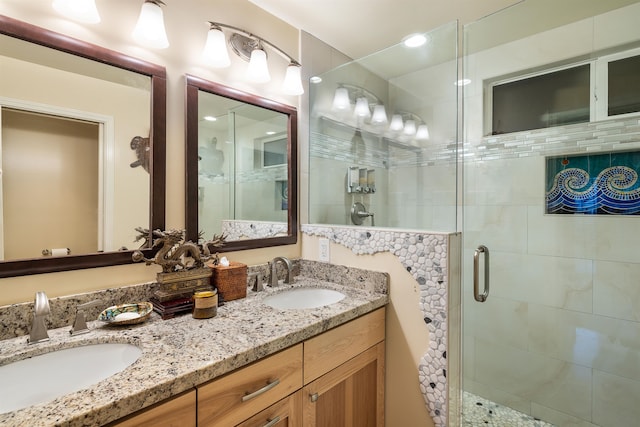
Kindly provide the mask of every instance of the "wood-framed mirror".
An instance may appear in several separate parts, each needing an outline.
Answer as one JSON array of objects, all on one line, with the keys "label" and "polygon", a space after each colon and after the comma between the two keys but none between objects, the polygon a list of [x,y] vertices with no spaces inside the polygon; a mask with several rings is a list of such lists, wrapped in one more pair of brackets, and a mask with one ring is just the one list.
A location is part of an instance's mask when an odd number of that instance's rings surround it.
[{"label": "wood-framed mirror", "polygon": [[[0,87],[0,116],[3,124],[0,151],[3,163],[0,205],[3,215],[0,250],[0,278],[126,264],[132,262],[132,251],[144,245],[146,239],[136,240],[139,234],[134,228],[164,229],[165,218],[166,136],[166,71],[163,67],[11,18],[0,14],[0,62],[4,73]],[[58,128],[61,136],[60,150],[74,153],[71,157],[48,152],[37,143],[48,139]],[[25,176],[32,177],[34,182],[27,186]],[[16,169],[24,169],[25,174],[18,175]],[[78,129],[77,123],[86,128],[86,132]],[[71,139],[76,146],[68,149]],[[65,174],[58,178],[59,169]]]},{"label": "wood-framed mirror", "polygon": [[191,75],[186,75],[186,234],[188,239],[196,242],[200,236],[208,240],[214,235],[226,235],[226,242],[221,251],[243,250],[296,243],[298,227],[297,206],[297,112],[294,107],[254,95]]}]

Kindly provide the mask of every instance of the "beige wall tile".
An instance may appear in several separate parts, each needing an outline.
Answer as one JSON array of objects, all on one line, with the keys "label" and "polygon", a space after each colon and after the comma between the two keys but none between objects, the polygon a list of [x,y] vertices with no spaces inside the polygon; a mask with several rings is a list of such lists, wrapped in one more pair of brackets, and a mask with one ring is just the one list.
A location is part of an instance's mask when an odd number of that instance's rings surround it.
[{"label": "beige wall tile", "polygon": [[640,396],[640,382],[626,379],[618,376],[608,374],[598,371],[594,371],[593,378],[593,422],[601,427],[608,427],[635,426],[640,418],[640,405],[638,405],[638,396]]},{"label": "beige wall tile", "polygon": [[592,312],[592,261],[583,259],[541,256],[535,255],[492,251],[490,255],[491,263],[491,295],[537,304],[585,312]]},{"label": "beige wall tile", "polygon": [[640,321],[640,287],[637,280],[640,276],[640,264],[600,261],[594,262],[594,303],[593,310],[595,314],[623,319],[635,321]]}]

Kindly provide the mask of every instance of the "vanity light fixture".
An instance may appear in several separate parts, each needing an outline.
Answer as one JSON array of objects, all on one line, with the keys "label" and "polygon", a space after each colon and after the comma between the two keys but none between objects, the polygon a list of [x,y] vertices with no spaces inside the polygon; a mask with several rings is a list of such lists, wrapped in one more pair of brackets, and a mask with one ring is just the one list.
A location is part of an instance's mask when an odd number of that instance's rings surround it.
[{"label": "vanity light fixture", "polygon": [[369,103],[366,97],[359,97],[356,101],[354,112],[358,117],[365,118],[371,115],[370,111],[369,104]]},{"label": "vanity light fixture", "polygon": [[374,106],[373,114],[371,119],[371,123],[376,124],[383,124],[387,123],[387,116],[386,111],[384,105],[380,104]]},{"label": "vanity light fixture", "polygon": [[147,47],[158,49],[163,49],[169,46],[164,23],[164,19],[162,7],[166,4],[160,0],[145,0],[142,6],[140,14],[137,23],[133,32],[133,37],[138,43]]},{"label": "vanity light fixture", "polygon": [[301,79],[301,64],[281,49],[263,38],[237,27],[216,22],[208,21],[209,29],[203,55],[205,63],[215,68],[224,68],[230,65],[226,39],[223,29],[230,30],[228,44],[233,52],[241,58],[249,62],[246,74],[247,79],[256,83],[265,83],[271,80],[267,62],[268,58],[264,46],[268,47],[284,58],[289,61],[282,86],[283,93],[290,95],[301,95],[304,91]]},{"label": "vanity light fixture", "polygon": [[[367,89],[351,84],[341,83],[334,93],[332,108],[338,111],[343,111],[350,110],[352,104],[351,100],[353,100],[354,107],[353,112],[356,118],[365,119],[371,117],[371,123],[382,123],[386,122],[386,114],[383,103],[377,96]],[[371,108],[374,108],[374,115],[371,114]]]},{"label": "vanity light fixture", "polygon": [[390,130],[395,131],[399,131],[403,129],[404,127],[404,123],[401,115],[399,114],[394,114],[392,117],[390,125]]},{"label": "vanity light fixture", "polygon": [[70,19],[85,23],[94,24],[99,23],[101,19],[95,4],[95,0],[53,0],[52,6],[56,11]]},{"label": "vanity light fixture", "polygon": [[348,89],[344,87],[338,87],[335,92],[334,95],[332,107],[336,110],[346,110],[350,108],[350,101]]},{"label": "vanity light fixture", "polygon": [[401,111],[393,115],[389,129],[395,132],[399,132],[408,137],[412,137],[418,140],[429,140],[429,130],[423,119],[414,113]]},{"label": "vanity light fixture", "polygon": [[430,136],[428,128],[426,124],[422,124],[418,126],[415,137],[418,140],[428,140]]},{"label": "vanity light fixture", "polygon": [[338,117],[338,121],[346,119],[351,123],[355,118],[355,126],[358,130],[352,140],[352,145],[357,146],[356,142],[360,142],[361,137],[358,129],[363,129],[371,134],[380,136],[393,137],[405,143],[411,140],[422,141],[429,139],[429,130],[424,120],[416,114],[408,111],[396,111],[389,122],[384,104],[376,95],[369,90],[353,84],[339,83],[335,90],[331,109]]},{"label": "vanity light fixture", "polygon": [[266,53],[261,46],[259,42],[258,45],[251,51],[249,64],[246,71],[246,78],[250,81],[256,83],[268,83],[271,79],[267,62],[267,57]]},{"label": "vanity light fixture", "polygon": [[403,132],[405,135],[412,136],[416,133],[416,125],[415,120],[410,119],[406,121],[404,125]]}]

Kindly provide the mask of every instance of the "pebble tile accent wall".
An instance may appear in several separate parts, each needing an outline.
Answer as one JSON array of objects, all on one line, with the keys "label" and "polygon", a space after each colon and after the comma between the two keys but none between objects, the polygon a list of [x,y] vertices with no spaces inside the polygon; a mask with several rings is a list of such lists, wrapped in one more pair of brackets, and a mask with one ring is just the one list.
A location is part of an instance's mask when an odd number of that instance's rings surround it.
[{"label": "pebble tile accent wall", "polygon": [[302,232],[308,235],[325,237],[352,250],[356,255],[370,255],[381,252],[389,252],[396,256],[418,283],[420,288],[420,308],[430,333],[430,348],[421,359],[418,375],[422,393],[436,427],[447,427],[447,352],[448,300],[448,261],[450,236],[458,236],[458,233],[440,233],[369,228],[313,225],[302,225]]},{"label": "pebble tile accent wall", "polygon": [[287,235],[288,229],[287,223],[281,222],[253,221],[237,220],[222,220],[222,233],[226,236],[228,241],[243,239],[248,239],[274,237]]}]

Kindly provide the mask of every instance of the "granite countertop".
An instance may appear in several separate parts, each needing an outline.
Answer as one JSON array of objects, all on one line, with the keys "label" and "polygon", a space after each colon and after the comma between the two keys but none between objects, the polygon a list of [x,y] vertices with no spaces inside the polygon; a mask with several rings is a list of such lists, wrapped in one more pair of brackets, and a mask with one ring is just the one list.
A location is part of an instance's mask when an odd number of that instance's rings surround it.
[{"label": "granite countertop", "polygon": [[[246,298],[229,302],[218,308],[217,317],[201,320],[185,315],[164,321],[155,313],[143,324],[119,327],[107,325],[97,321],[89,322],[91,333],[73,337],[69,335],[69,327],[49,330],[50,342],[27,346],[25,336],[0,341],[0,365],[14,359],[58,349],[88,344],[119,342],[135,344],[142,349],[142,356],[128,368],[86,389],[63,396],[47,403],[0,415],[0,426],[48,426],[52,425],[75,426],[101,425],[122,417],[213,379],[383,306],[388,302],[386,289],[374,291],[298,276],[292,285],[285,285],[258,293],[249,292]],[[324,287],[339,290],[347,296],[343,300],[332,305],[313,309],[295,310],[278,310],[261,303],[265,297],[292,287]],[[37,380],[28,379],[36,389]]]}]

